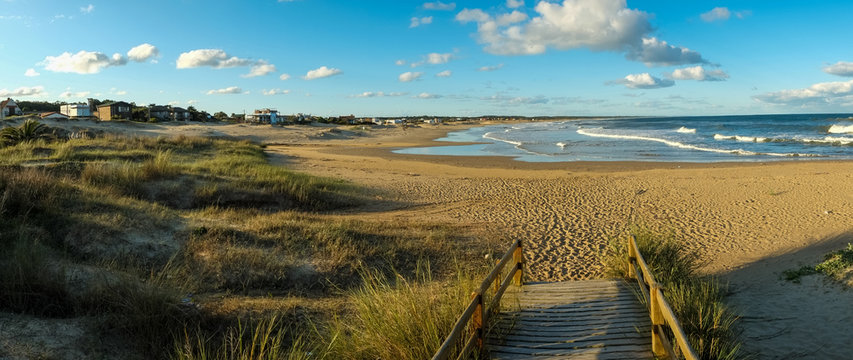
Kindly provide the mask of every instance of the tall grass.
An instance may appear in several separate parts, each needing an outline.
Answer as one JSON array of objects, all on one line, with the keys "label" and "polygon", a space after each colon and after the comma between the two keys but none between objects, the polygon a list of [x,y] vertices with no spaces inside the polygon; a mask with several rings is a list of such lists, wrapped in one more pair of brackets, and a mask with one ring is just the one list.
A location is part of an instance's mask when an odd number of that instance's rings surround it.
[{"label": "tall grass", "polygon": [[[263,360],[294,359],[294,357],[287,354],[285,332],[280,321],[275,315],[267,319],[258,320],[254,327],[248,326],[241,319],[236,327],[229,327],[222,336],[215,338],[206,337],[202,329],[196,329],[194,336],[185,331],[183,335],[175,340],[172,359],[179,360]],[[291,347],[302,350],[302,344],[299,339]]]},{"label": "tall grass", "polygon": [[[697,270],[702,265],[698,254],[690,251],[672,235],[660,235],[638,228],[633,230],[639,249],[650,268],[655,278],[665,289],[664,294],[682,325],[691,345],[701,359],[743,359],[736,323],[739,317],[725,303],[725,296],[728,291],[728,286],[717,278],[700,275]],[[628,264],[628,253],[625,238],[611,243],[611,250],[604,261],[609,275],[625,277]]]}]

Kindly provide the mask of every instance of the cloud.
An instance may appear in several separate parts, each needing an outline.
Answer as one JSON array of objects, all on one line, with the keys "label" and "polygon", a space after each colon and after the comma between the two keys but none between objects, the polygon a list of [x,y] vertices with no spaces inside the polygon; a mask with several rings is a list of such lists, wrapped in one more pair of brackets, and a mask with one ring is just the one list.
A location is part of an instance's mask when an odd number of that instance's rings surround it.
[{"label": "cloud", "polygon": [[27,69],[24,75],[28,77],[35,77],[41,75],[35,69],[31,68],[29,69]]},{"label": "cloud", "polygon": [[608,82],[608,84],[621,84],[632,89],[655,89],[669,87],[673,86],[675,84],[673,80],[665,79],[661,79],[653,76],[648,73],[642,73],[640,74],[629,74],[624,78],[619,80]]},{"label": "cloud", "polygon": [[400,59],[402,60],[397,60],[395,63],[395,65],[399,66],[403,66],[407,64],[407,62],[408,61]]},{"label": "cloud", "polygon": [[442,97],[441,95],[426,93],[427,92],[423,92],[415,96],[414,97],[414,98],[423,99],[437,99]]},{"label": "cloud", "polygon": [[127,91],[121,90],[120,91],[116,91],[115,94],[121,96],[127,95]]},{"label": "cloud", "polygon": [[46,94],[43,86],[36,86],[32,87],[20,87],[14,90],[0,89],[0,97],[6,98],[13,97],[41,96]]},{"label": "cloud", "polygon": [[135,47],[134,47],[127,52],[127,57],[131,60],[137,62],[144,62],[155,57],[159,56],[159,52],[158,48],[148,43],[144,43]]},{"label": "cloud", "polygon": [[507,0],[506,5],[510,8],[516,8],[524,6],[524,0]]},{"label": "cloud", "polygon": [[47,56],[42,63],[47,71],[84,74],[93,74],[98,73],[105,68],[113,66],[121,66],[127,64],[127,59],[117,53],[110,57],[102,53],[98,52],[79,51],[78,53],[74,54],[66,52],[58,56]]},{"label": "cloud", "polygon": [[276,72],[277,70],[275,66],[264,61],[259,61],[259,62],[251,66],[249,74],[240,75],[242,76],[240,77],[249,78],[267,75]]},{"label": "cloud", "polygon": [[290,93],[292,91],[288,90],[275,89],[272,89],[268,90],[262,90],[263,95],[268,96],[281,95],[285,95]]},{"label": "cloud", "polygon": [[253,60],[240,58],[228,55],[226,52],[220,49],[198,49],[180,54],[177,63],[177,68],[182,69],[204,67],[210,67],[219,69],[236,67],[249,66],[256,64]]},{"label": "cloud", "polygon": [[88,6],[82,7],[80,8],[80,12],[85,14],[89,14],[93,12],[95,7],[94,6],[93,4],[89,4]]},{"label": "cloud", "polygon": [[402,74],[400,74],[398,78],[400,82],[410,82],[416,80],[422,76],[424,74],[421,72],[406,72]]},{"label": "cloud", "polygon": [[207,95],[228,94],[242,94],[243,90],[241,88],[234,86],[229,87],[220,89],[210,90],[207,93]]},{"label": "cloud", "polygon": [[330,68],[323,66],[317,69],[309,71],[306,74],[303,78],[306,80],[311,80],[329,77],[337,75],[343,72],[339,69],[334,68]]},{"label": "cloud", "polygon": [[433,16],[427,16],[429,17],[424,17],[420,18],[416,17],[412,17],[411,20],[410,27],[408,28],[413,28],[417,27],[421,25],[431,24],[433,20]]},{"label": "cloud", "polygon": [[427,55],[426,63],[435,65],[440,64],[444,64],[448,62],[452,59],[453,55],[450,53],[431,53]]},{"label": "cloud", "polygon": [[505,105],[528,105],[547,104],[551,99],[541,95],[533,97],[513,97],[497,94],[499,95],[495,95],[486,97],[479,98],[482,100],[498,103]]},{"label": "cloud", "polygon": [[545,53],[548,49],[565,50],[584,48],[594,51],[625,52],[628,59],[643,62],[650,66],[707,63],[697,52],[684,48],[670,45],[651,36],[654,29],[649,21],[650,15],[643,11],[627,8],[624,0],[565,0],[560,3],[541,1],[534,8],[537,15],[532,18],[518,11],[507,14],[492,16],[479,9],[464,9],[456,15],[456,20],[462,23],[477,23],[477,39],[488,53],[499,55],[533,55]]},{"label": "cloud", "polygon": [[437,2],[428,2],[423,4],[423,8],[429,10],[436,10],[451,11],[455,9],[456,8],[456,4],[451,2],[452,3],[444,3],[440,1],[435,1]]},{"label": "cloud", "polygon": [[501,63],[501,64],[490,66],[484,66],[479,68],[478,71],[483,72],[489,72],[498,70],[502,68],[503,68],[504,64]]},{"label": "cloud", "polygon": [[725,72],[721,70],[707,70],[701,66],[695,66],[674,70],[671,74],[667,74],[669,78],[679,80],[715,81],[724,81],[729,78],[729,75]]},{"label": "cloud", "polygon": [[291,76],[288,74],[285,73],[283,74],[278,78],[283,81],[290,79]]},{"label": "cloud", "polygon": [[63,98],[87,98],[91,93],[92,92],[86,91],[78,92],[66,91],[62,93],[59,96]]},{"label": "cloud", "polygon": [[377,92],[364,92],[360,94],[352,95],[348,96],[351,98],[369,98],[390,97],[395,97],[404,96],[408,94],[407,92],[395,92],[387,93],[381,91]]},{"label": "cloud", "polygon": [[773,104],[797,106],[822,105],[836,105],[853,106],[853,80],[842,82],[832,82],[818,83],[804,89],[785,90],[767,93],[752,97],[761,102]]},{"label": "cloud", "polygon": [[452,76],[452,72],[450,70],[447,70],[440,72],[435,75],[436,77],[447,78]]},{"label": "cloud", "polygon": [[832,65],[824,66],[823,70],[825,73],[835,75],[847,77],[853,76],[853,62],[844,62],[840,61]]},{"label": "cloud", "polygon": [[743,19],[747,16],[751,15],[751,11],[747,10],[743,11],[739,11],[731,12],[728,8],[724,7],[716,7],[711,10],[707,12],[700,14],[701,19],[706,22],[723,21],[727,20],[733,15],[739,19]]}]

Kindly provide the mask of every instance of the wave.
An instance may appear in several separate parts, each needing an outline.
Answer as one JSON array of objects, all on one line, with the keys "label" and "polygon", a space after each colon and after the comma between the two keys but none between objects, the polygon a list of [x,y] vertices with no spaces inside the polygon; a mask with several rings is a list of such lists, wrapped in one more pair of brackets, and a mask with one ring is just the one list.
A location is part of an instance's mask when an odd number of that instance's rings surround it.
[{"label": "wave", "polygon": [[585,129],[579,129],[576,133],[583,135],[594,137],[617,139],[649,141],[662,143],[672,147],[708,152],[750,156],[757,156],[762,155],[780,157],[820,157],[820,155],[812,154],[786,153],[754,152],[741,149],[730,150],[704,147],[682,143],[677,141],[651,137],[632,135],[625,135],[607,134],[595,133]]},{"label": "wave", "polygon": [[523,143],[518,141],[514,141],[497,137],[493,132],[488,132],[490,133],[487,133],[482,136],[483,138],[492,140],[506,143],[519,147],[523,145]]},{"label": "wave", "polygon": [[687,128],[683,126],[676,130],[676,132],[681,133],[685,133],[694,134],[696,133],[696,129]]},{"label": "wave", "polygon": [[556,145],[561,148],[561,149],[566,147],[567,145],[566,143],[562,142],[558,142],[554,145]]},{"label": "wave", "polygon": [[743,142],[768,142],[772,140],[772,139],[764,137],[758,137],[742,136],[736,135],[730,136],[718,134],[715,134],[714,137],[715,140],[733,140]]},{"label": "wave", "polygon": [[828,130],[828,133],[833,134],[853,134],[853,125],[848,125],[837,124],[830,126]]}]

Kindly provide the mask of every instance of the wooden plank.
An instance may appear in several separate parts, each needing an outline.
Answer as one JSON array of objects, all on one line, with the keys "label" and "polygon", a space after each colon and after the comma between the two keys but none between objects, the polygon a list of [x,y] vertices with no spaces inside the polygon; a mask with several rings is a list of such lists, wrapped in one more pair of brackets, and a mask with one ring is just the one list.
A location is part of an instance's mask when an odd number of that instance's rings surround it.
[{"label": "wooden plank", "polygon": [[591,333],[587,332],[555,333],[547,335],[539,334],[533,334],[525,335],[513,332],[496,342],[502,344],[509,344],[515,342],[538,343],[562,343],[581,344],[589,342],[598,342],[612,340],[622,340],[629,339],[633,341],[637,339],[643,339],[648,338],[648,334],[642,334],[635,331],[629,331],[620,333]]},{"label": "wooden plank", "polygon": [[563,336],[566,334],[585,334],[589,336],[609,334],[621,334],[636,333],[648,338],[651,327],[644,327],[624,326],[602,329],[591,329],[582,327],[578,327],[561,329],[550,329],[552,328],[540,329],[535,327],[513,328],[497,328],[496,331],[505,330],[507,334],[512,329],[511,335],[528,336],[538,336],[549,337],[558,335]]},{"label": "wooden plank", "polygon": [[510,354],[527,355],[553,356],[564,355],[579,355],[627,353],[647,353],[651,355],[648,346],[634,345],[620,345],[618,346],[611,346],[594,348],[572,349],[539,349],[523,347],[505,346],[494,346],[490,347],[490,352],[497,352]]}]

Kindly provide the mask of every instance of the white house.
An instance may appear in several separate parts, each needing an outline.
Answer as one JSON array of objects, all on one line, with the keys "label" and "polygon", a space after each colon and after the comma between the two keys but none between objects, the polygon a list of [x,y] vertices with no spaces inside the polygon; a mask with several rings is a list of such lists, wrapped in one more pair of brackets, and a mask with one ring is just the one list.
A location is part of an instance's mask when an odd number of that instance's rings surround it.
[{"label": "white house", "polygon": [[45,113],[41,113],[39,116],[43,119],[60,120],[68,120],[70,116],[55,112],[49,112]]},{"label": "white house", "polygon": [[88,117],[92,116],[90,106],[86,104],[68,104],[60,106],[60,113],[67,116],[73,118]]},{"label": "white house", "polygon": [[404,120],[400,119],[389,119],[384,121],[385,125],[399,125],[404,123]]},{"label": "white house", "polygon": [[285,120],[278,116],[278,111],[274,109],[269,109],[265,109],[255,110],[253,114],[245,114],[245,121],[250,122],[276,124]]},{"label": "white house", "polygon": [[0,103],[0,120],[8,116],[21,115],[23,114],[22,111],[15,101],[10,98],[8,98]]}]

